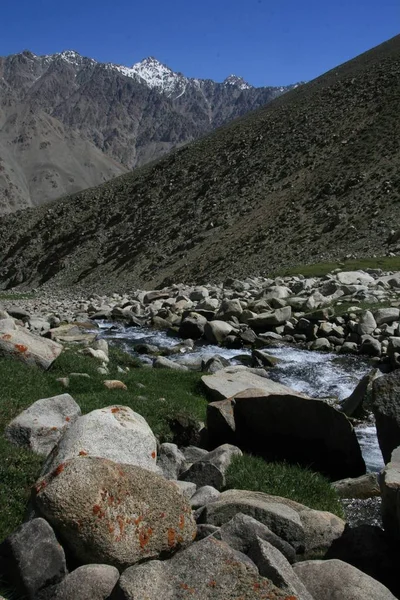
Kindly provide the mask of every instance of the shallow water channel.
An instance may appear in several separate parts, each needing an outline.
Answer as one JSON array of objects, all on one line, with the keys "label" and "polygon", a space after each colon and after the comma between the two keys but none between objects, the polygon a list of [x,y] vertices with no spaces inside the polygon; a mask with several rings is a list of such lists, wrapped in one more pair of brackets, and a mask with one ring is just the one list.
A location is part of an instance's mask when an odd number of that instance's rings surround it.
[{"label": "shallow water channel", "polygon": [[[321,353],[284,345],[265,348],[266,352],[280,359],[279,365],[269,371],[271,378],[309,396],[322,398],[335,396],[342,400],[350,395],[359,381],[371,368],[364,359],[354,356],[341,356],[331,353]],[[101,323],[104,337],[119,344],[127,351],[134,354],[134,345],[144,343],[164,348],[174,346],[181,341],[161,331],[156,331],[148,328],[128,327],[112,323]],[[193,350],[184,353],[168,356],[169,359],[183,363],[188,366],[198,364],[200,359],[218,355],[230,360],[233,365],[238,363],[237,356],[250,355],[250,351],[245,349],[233,350],[197,342]],[[375,426],[371,423],[364,423],[356,427],[356,432],[368,471],[380,471],[384,464],[377,440]],[[142,354],[141,359],[147,360]]]}]

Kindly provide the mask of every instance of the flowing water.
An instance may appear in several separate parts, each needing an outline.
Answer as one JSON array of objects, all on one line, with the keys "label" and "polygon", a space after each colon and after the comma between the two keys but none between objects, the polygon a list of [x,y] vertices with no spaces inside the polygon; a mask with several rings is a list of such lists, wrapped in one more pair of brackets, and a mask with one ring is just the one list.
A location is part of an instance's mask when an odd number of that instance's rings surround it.
[{"label": "flowing water", "polygon": [[[280,346],[266,348],[267,353],[280,359],[279,364],[274,368],[269,370],[270,377],[275,380],[309,396],[322,398],[335,396],[342,400],[351,394],[359,381],[370,369],[368,363],[358,356],[342,356],[331,353],[321,353],[284,345]],[[145,343],[164,348],[175,346],[181,340],[168,336],[165,332],[157,331],[147,328],[128,327],[107,323],[102,323],[104,337],[117,342],[127,351],[132,353],[135,345],[139,343]],[[169,356],[171,360],[182,362],[187,366],[199,364],[200,359],[218,355],[230,360],[232,364],[238,363],[238,356],[251,355],[249,350],[231,350],[208,344],[196,344],[192,351]],[[356,427],[356,432],[366,464],[367,470],[377,472],[384,466],[376,435],[376,430],[373,423],[365,423]]]}]

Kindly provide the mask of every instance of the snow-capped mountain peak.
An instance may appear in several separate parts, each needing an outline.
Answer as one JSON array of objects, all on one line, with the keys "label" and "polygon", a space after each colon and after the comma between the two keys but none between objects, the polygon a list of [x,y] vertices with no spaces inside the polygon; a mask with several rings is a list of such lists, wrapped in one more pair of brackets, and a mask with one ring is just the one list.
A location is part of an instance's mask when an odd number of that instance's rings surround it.
[{"label": "snow-capped mountain peak", "polygon": [[135,64],[131,68],[122,66],[115,67],[124,75],[135,78],[139,78],[145,82],[148,87],[162,92],[169,96],[180,95],[185,91],[188,79],[181,74],[174,71],[153,57],[149,57]]},{"label": "snow-capped mountain peak", "polygon": [[249,84],[241,77],[231,74],[224,80],[223,84],[225,85],[229,85],[238,87],[242,90],[250,89],[253,87]]}]

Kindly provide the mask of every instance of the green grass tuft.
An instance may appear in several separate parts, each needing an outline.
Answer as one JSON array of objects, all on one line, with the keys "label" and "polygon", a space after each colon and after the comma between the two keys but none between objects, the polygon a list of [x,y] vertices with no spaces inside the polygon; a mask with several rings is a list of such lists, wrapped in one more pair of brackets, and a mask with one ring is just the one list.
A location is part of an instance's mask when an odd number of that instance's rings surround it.
[{"label": "green grass tuft", "polygon": [[235,457],[228,469],[226,477],[226,489],[236,489],[257,491],[290,499],[315,509],[328,511],[343,518],[344,512],[338,496],[328,480],[320,474],[299,466],[282,463],[267,463],[261,458],[245,454],[241,457]]},{"label": "green grass tuft", "polygon": [[400,256],[384,256],[379,257],[352,259],[343,261],[308,264],[302,264],[292,267],[282,269],[273,273],[273,276],[287,276],[303,274],[306,277],[321,277],[337,269],[348,271],[364,270],[368,268],[377,269],[381,269],[384,271],[395,271],[400,270]]}]

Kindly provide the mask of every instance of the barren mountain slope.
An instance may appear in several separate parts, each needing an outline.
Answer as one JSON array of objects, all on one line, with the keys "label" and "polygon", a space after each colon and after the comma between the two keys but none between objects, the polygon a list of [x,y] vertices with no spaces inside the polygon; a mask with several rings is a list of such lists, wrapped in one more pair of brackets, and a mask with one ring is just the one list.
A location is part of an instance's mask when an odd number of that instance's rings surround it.
[{"label": "barren mountain slope", "polygon": [[352,253],[362,256],[385,252],[391,229],[398,226],[400,214],[400,155],[399,150],[400,40],[398,36],[365,54],[282,96],[266,107],[223,127],[200,141],[181,148],[158,162],[51,205],[8,216],[0,224],[0,276],[4,287],[19,284],[29,287],[49,281],[53,285],[81,284],[87,289],[121,289],[138,286],[154,286],[166,281],[205,281],[232,275],[242,276],[266,272],[280,266],[320,260]]},{"label": "barren mountain slope", "polygon": [[147,59],[130,68],[100,63],[71,51],[47,56],[38,56],[26,51],[19,54],[0,59],[0,153],[1,165],[0,198],[0,214],[31,205],[36,205],[108,180],[113,176],[160,157],[171,149],[198,138],[219,125],[262,105],[284,92],[287,88],[253,88],[238,78],[230,77],[224,83],[186,78],[153,59]]}]

